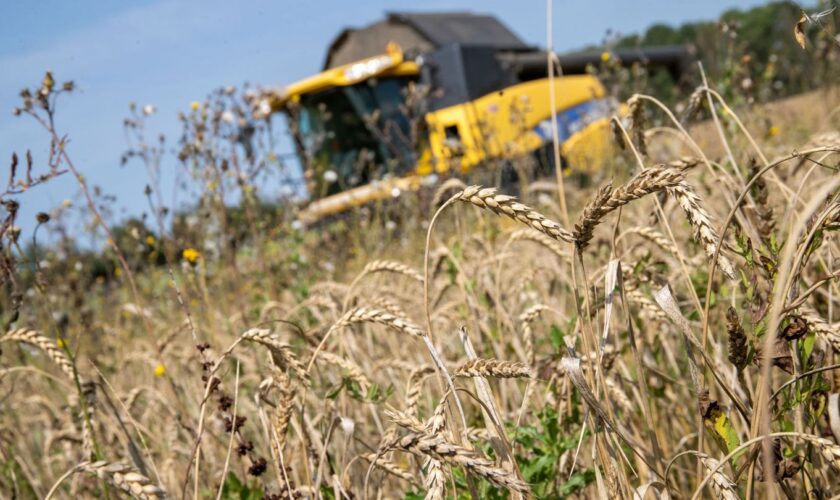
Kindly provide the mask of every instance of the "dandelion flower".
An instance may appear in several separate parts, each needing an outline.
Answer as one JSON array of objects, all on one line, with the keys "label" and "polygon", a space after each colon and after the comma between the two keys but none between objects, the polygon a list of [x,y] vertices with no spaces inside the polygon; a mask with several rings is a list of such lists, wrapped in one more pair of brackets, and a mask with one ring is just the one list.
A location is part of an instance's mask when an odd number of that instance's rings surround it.
[{"label": "dandelion flower", "polygon": [[163,377],[166,371],[165,366],[161,363],[159,363],[154,369],[154,373],[156,377]]},{"label": "dandelion flower", "polygon": [[183,259],[191,264],[195,264],[201,257],[200,251],[192,248],[188,248],[183,250],[182,255]]}]

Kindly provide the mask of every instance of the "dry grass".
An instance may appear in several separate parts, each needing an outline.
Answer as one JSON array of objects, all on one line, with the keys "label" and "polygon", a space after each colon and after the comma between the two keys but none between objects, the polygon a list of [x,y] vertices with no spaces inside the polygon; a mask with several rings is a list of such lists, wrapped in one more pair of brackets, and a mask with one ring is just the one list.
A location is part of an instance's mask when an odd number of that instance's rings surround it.
[{"label": "dry grass", "polygon": [[[589,180],[600,189],[568,186],[566,204],[538,189],[517,197],[450,179],[436,191],[432,207],[404,198],[404,223],[399,230],[377,228],[373,218],[350,230],[327,226],[295,234],[288,220],[270,242],[264,226],[236,252],[236,265],[209,250],[193,261],[174,252],[165,266],[145,268],[135,276],[136,296],[126,278],[83,287],[78,273],[43,272],[6,335],[0,336],[3,390],[0,414],[0,497],[113,497],[117,490],[137,498],[189,497],[346,498],[494,498],[623,497],[653,490],[663,497],[827,497],[838,494],[840,410],[829,405],[840,390],[838,308],[838,147],[824,129],[811,142],[800,137],[757,140],[759,151],[731,120],[723,119],[728,148],[706,146],[720,131],[699,140],[707,160],[699,160],[680,130],[645,135],[648,124],[665,117],[639,97],[630,103],[633,116],[626,152],[614,154],[622,170],[595,172]],[[567,206],[577,224],[564,229],[559,206]],[[742,113],[747,131],[756,128],[751,112]]]}]

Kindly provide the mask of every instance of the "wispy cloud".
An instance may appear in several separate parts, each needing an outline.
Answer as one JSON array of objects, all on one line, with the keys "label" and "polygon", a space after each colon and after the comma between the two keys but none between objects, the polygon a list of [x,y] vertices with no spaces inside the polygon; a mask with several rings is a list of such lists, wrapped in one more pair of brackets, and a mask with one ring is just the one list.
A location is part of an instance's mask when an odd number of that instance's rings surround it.
[{"label": "wispy cloud", "polygon": [[0,66],[7,69],[0,74],[0,89],[17,88],[29,82],[47,68],[66,74],[82,75],[92,73],[107,74],[110,67],[116,67],[137,56],[147,57],[155,48],[168,51],[170,55],[178,52],[180,47],[188,41],[211,36],[226,24],[242,15],[240,10],[233,3],[159,1],[155,3],[149,3],[115,15],[95,25],[70,31],[58,38],[49,46],[0,58]]}]

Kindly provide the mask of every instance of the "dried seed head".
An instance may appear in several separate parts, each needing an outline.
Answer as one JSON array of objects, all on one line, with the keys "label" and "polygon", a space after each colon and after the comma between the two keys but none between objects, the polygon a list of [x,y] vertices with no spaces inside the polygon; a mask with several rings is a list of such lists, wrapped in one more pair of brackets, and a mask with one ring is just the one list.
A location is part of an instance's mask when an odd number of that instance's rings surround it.
[{"label": "dried seed head", "polygon": [[731,363],[736,367],[738,371],[742,371],[747,364],[747,342],[745,333],[737,313],[734,307],[730,306],[727,311],[726,315],[727,319],[727,329],[729,340],[729,351],[728,358]]}]

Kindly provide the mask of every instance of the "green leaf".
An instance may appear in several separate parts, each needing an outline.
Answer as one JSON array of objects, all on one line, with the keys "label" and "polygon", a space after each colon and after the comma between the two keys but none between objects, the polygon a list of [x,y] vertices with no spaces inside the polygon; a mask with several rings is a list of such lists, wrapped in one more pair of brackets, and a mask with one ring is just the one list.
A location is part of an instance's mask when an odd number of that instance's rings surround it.
[{"label": "green leaf", "polygon": [[594,470],[588,469],[574,474],[570,478],[570,479],[561,485],[558,493],[563,496],[568,496],[585,487],[595,480],[595,475]]},{"label": "green leaf", "polygon": [[250,487],[239,479],[233,472],[229,472],[224,483],[222,488],[223,498],[245,500],[259,500],[263,498],[263,492],[259,489]]},{"label": "green leaf", "polygon": [[561,351],[564,347],[564,340],[563,342],[564,334],[562,329],[555,324],[550,325],[549,337],[552,345],[555,351]]}]

